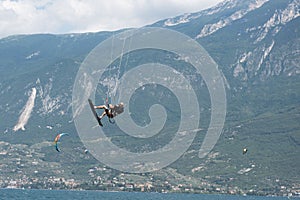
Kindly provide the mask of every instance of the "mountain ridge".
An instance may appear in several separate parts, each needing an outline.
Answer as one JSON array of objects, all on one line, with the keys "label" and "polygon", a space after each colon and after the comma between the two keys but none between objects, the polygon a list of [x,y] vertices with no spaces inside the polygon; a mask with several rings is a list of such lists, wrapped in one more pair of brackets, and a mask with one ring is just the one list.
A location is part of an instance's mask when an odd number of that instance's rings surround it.
[{"label": "mountain ridge", "polygon": [[[0,40],[0,89],[1,93],[0,104],[0,157],[2,161],[0,168],[0,187],[6,187],[13,184],[10,180],[19,182],[19,187],[56,187],[43,179],[55,182],[56,178],[74,179],[78,189],[104,189],[114,183],[116,191],[126,175],[129,183],[134,178],[133,184],[142,180],[155,186],[156,190],[162,192],[161,187],[170,191],[184,191],[185,187],[198,192],[218,192],[266,195],[270,194],[287,195],[289,190],[298,191],[300,187],[299,169],[299,125],[300,73],[299,0],[251,0],[245,1],[227,0],[212,8],[195,13],[181,15],[176,17],[162,20],[147,26],[169,28],[187,35],[199,42],[216,62],[227,83],[227,99],[228,109],[224,130],[219,141],[211,153],[203,160],[195,159],[205,131],[201,130],[191,147],[179,160],[161,171],[142,175],[130,175],[111,169],[95,160],[91,155],[84,152],[84,147],[80,140],[73,122],[72,103],[72,89],[78,69],[86,56],[97,44],[119,32],[106,32],[56,35],[46,34],[11,36]],[[17,131],[13,130],[35,90],[34,106],[26,124]],[[52,145],[53,139],[60,131],[69,132],[70,136],[61,145],[62,153],[58,155]],[[127,137],[116,134],[116,128],[112,127],[114,144],[134,144],[127,140]],[[208,112],[210,108],[209,98],[204,98],[201,116],[204,121],[210,118]],[[152,91],[150,88],[143,103],[156,102],[157,98],[150,95]],[[143,61],[160,57],[154,52],[148,52],[146,60],[141,56],[136,58]],[[245,146],[250,150],[244,157],[240,152]],[[157,146],[142,145],[140,149],[155,149]],[[136,115],[135,119],[149,121],[147,117]],[[141,110],[150,105],[139,104],[135,107]],[[162,137],[153,139],[151,145],[156,145]],[[59,181],[57,188],[69,188]],[[37,179],[38,186],[32,183]],[[177,114],[173,109],[168,112]],[[114,177],[121,182],[115,183]],[[225,23],[217,26],[219,22]],[[136,99],[142,98],[135,95]]]},{"label": "mountain ridge", "polygon": [[[208,22],[208,24],[195,26],[198,31],[192,30],[192,36],[205,46],[209,52],[209,47],[206,47],[206,41],[213,42],[212,39],[206,39],[204,38],[212,34],[212,38],[220,38],[226,36],[222,31],[222,29],[232,29],[234,37],[238,40],[243,41],[249,41],[251,46],[246,47],[248,48],[252,46],[251,51],[238,52],[234,52],[231,57],[235,57],[235,61],[231,61],[227,64],[234,70],[230,74],[242,80],[247,80],[248,76],[247,72],[252,71],[251,76],[255,75],[263,64],[266,68],[261,75],[260,79],[264,80],[271,75],[277,74],[282,71],[288,71],[282,66],[277,66],[275,70],[270,69],[271,64],[268,58],[276,56],[270,55],[270,54],[275,44],[275,50],[278,45],[276,39],[278,33],[280,37],[281,30],[284,31],[284,26],[289,26],[289,24],[295,24],[291,32],[291,43],[296,46],[291,49],[287,48],[287,54],[297,54],[297,47],[299,44],[299,29],[296,24],[299,24],[300,9],[299,8],[299,1],[295,0],[283,1],[275,1],[264,0],[258,1],[256,0],[252,1],[225,1],[210,9],[191,14],[187,14],[163,20],[155,24],[161,26],[170,27],[173,29],[181,31],[185,27],[184,24],[188,22],[192,23],[192,20],[199,21]],[[210,19],[210,21],[206,21],[205,17],[211,13],[215,14],[219,12],[220,16],[216,19]],[[294,70],[289,73],[296,74],[300,72],[296,64],[293,65]],[[234,11],[226,13],[226,9],[235,7]],[[228,41],[230,41],[232,46],[233,37],[229,36]],[[260,58],[257,63],[252,57],[261,57]],[[257,22],[262,21],[262,22],[251,27],[251,23],[257,23]],[[244,10],[235,11],[236,7],[244,9]],[[259,12],[260,9],[266,10],[269,12]],[[252,19],[250,24],[246,26],[249,21],[248,17]],[[277,51],[283,52],[283,50],[277,49]],[[259,66],[255,69],[253,69],[254,66]],[[220,23],[220,27],[216,26]],[[267,34],[269,37],[265,38]],[[277,71],[279,67],[281,70]],[[239,51],[240,46],[237,50]],[[224,12],[227,14],[222,14]],[[232,26],[237,26],[236,28]]]}]

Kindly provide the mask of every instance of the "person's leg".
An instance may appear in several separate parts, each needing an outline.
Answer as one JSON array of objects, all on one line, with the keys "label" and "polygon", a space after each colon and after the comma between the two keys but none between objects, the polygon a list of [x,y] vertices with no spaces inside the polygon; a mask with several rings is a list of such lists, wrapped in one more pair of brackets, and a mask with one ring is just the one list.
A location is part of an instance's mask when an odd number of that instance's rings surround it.
[{"label": "person's leg", "polygon": [[106,111],[105,110],[99,118],[100,118],[100,120],[106,115]]},{"label": "person's leg", "polygon": [[102,105],[98,106],[94,106],[95,109],[107,109],[107,106],[105,105]]}]

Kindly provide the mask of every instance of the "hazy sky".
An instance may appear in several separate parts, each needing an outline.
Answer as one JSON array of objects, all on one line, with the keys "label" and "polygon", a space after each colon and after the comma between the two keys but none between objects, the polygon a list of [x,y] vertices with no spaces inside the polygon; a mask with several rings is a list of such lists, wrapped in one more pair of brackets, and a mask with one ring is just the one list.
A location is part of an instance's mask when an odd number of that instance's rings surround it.
[{"label": "hazy sky", "polygon": [[171,17],[185,13],[196,12],[215,5],[223,0],[0,0],[0,38],[10,35],[18,34],[39,33],[60,33],[83,32],[93,32],[107,30],[114,30],[131,27],[140,27],[166,18]]}]

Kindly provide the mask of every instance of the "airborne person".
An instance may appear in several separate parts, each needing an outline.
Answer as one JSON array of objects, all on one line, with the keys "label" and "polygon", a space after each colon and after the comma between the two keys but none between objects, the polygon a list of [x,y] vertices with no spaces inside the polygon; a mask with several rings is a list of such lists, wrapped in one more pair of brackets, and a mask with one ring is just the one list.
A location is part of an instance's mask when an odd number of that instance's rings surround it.
[{"label": "airborne person", "polygon": [[107,105],[94,106],[95,109],[104,109],[104,110],[101,116],[99,118],[98,116],[98,121],[101,126],[103,126],[101,122],[101,120],[106,114],[109,119],[109,120],[124,112],[124,103],[122,102],[116,105],[109,104],[106,106]]}]

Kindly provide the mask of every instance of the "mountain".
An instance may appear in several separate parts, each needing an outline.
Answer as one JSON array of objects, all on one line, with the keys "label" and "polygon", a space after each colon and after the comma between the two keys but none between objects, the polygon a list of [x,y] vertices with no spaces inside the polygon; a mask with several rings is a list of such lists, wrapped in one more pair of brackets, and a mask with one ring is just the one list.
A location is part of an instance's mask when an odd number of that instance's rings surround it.
[{"label": "mountain", "polygon": [[[124,31],[58,35],[46,34],[9,36],[0,40],[0,89],[1,93],[0,104],[0,187],[69,188],[153,191],[216,192],[221,193],[274,194],[283,195],[299,193],[300,183],[300,164],[299,159],[300,147],[300,76],[300,33],[300,0],[227,0],[211,8],[195,13],[190,13],[159,21],[148,26],[168,28],[185,34],[199,42],[217,63],[226,83],[227,113],[224,130],[216,146],[206,158],[198,159],[197,153],[205,132],[200,130],[190,148],[176,162],[160,171],[143,174],[129,174],[114,170],[100,163],[89,154],[80,140],[74,125],[72,109],[72,93],[74,81],[79,68],[84,59],[96,45],[108,38]],[[169,142],[171,130],[178,128],[178,110],[174,109],[177,101],[166,90],[155,92],[156,87],[150,87],[132,98],[135,109],[141,114],[132,116],[137,122],[145,125],[151,120],[145,112],[150,104],[159,103],[169,106],[167,112],[170,125],[164,129],[165,133],[150,140],[131,140],[129,136],[120,135],[114,125],[106,124],[106,128],[111,126],[112,138],[115,144],[127,147],[133,151],[151,151]],[[150,50],[140,54],[134,51],[131,55],[134,59],[120,63],[128,66],[145,63],[156,59],[165,64],[174,62],[173,55],[168,55],[168,60],[155,51]],[[54,137],[61,132],[68,132],[69,136],[64,137],[61,143],[62,152],[58,154],[53,146]],[[210,98],[203,98],[203,110],[204,128],[209,124]],[[248,153],[242,156],[243,147],[248,147]],[[201,86],[201,94],[206,94],[207,89]],[[104,100],[105,92],[101,91],[99,97]],[[182,70],[188,70],[187,66],[181,65]]]},{"label": "mountain", "polygon": [[[212,51],[212,56],[215,50],[220,53],[217,49],[226,49],[226,57],[219,55],[214,56],[218,63],[224,68],[230,69],[231,76],[240,81],[248,81],[253,82],[253,77],[264,80],[274,75],[282,75],[289,76],[299,74],[299,66],[297,66],[299,55],[299,1],[294,0],[288,1],[274,1],[264,0],[242,1],[226,1],[210,9],[197,13],[187,14],[161,21],[155,24],[157,26],[169,27],[182,32],[196,39],[208,49]],[[218,41],[223,42],[221,47]]]}]

